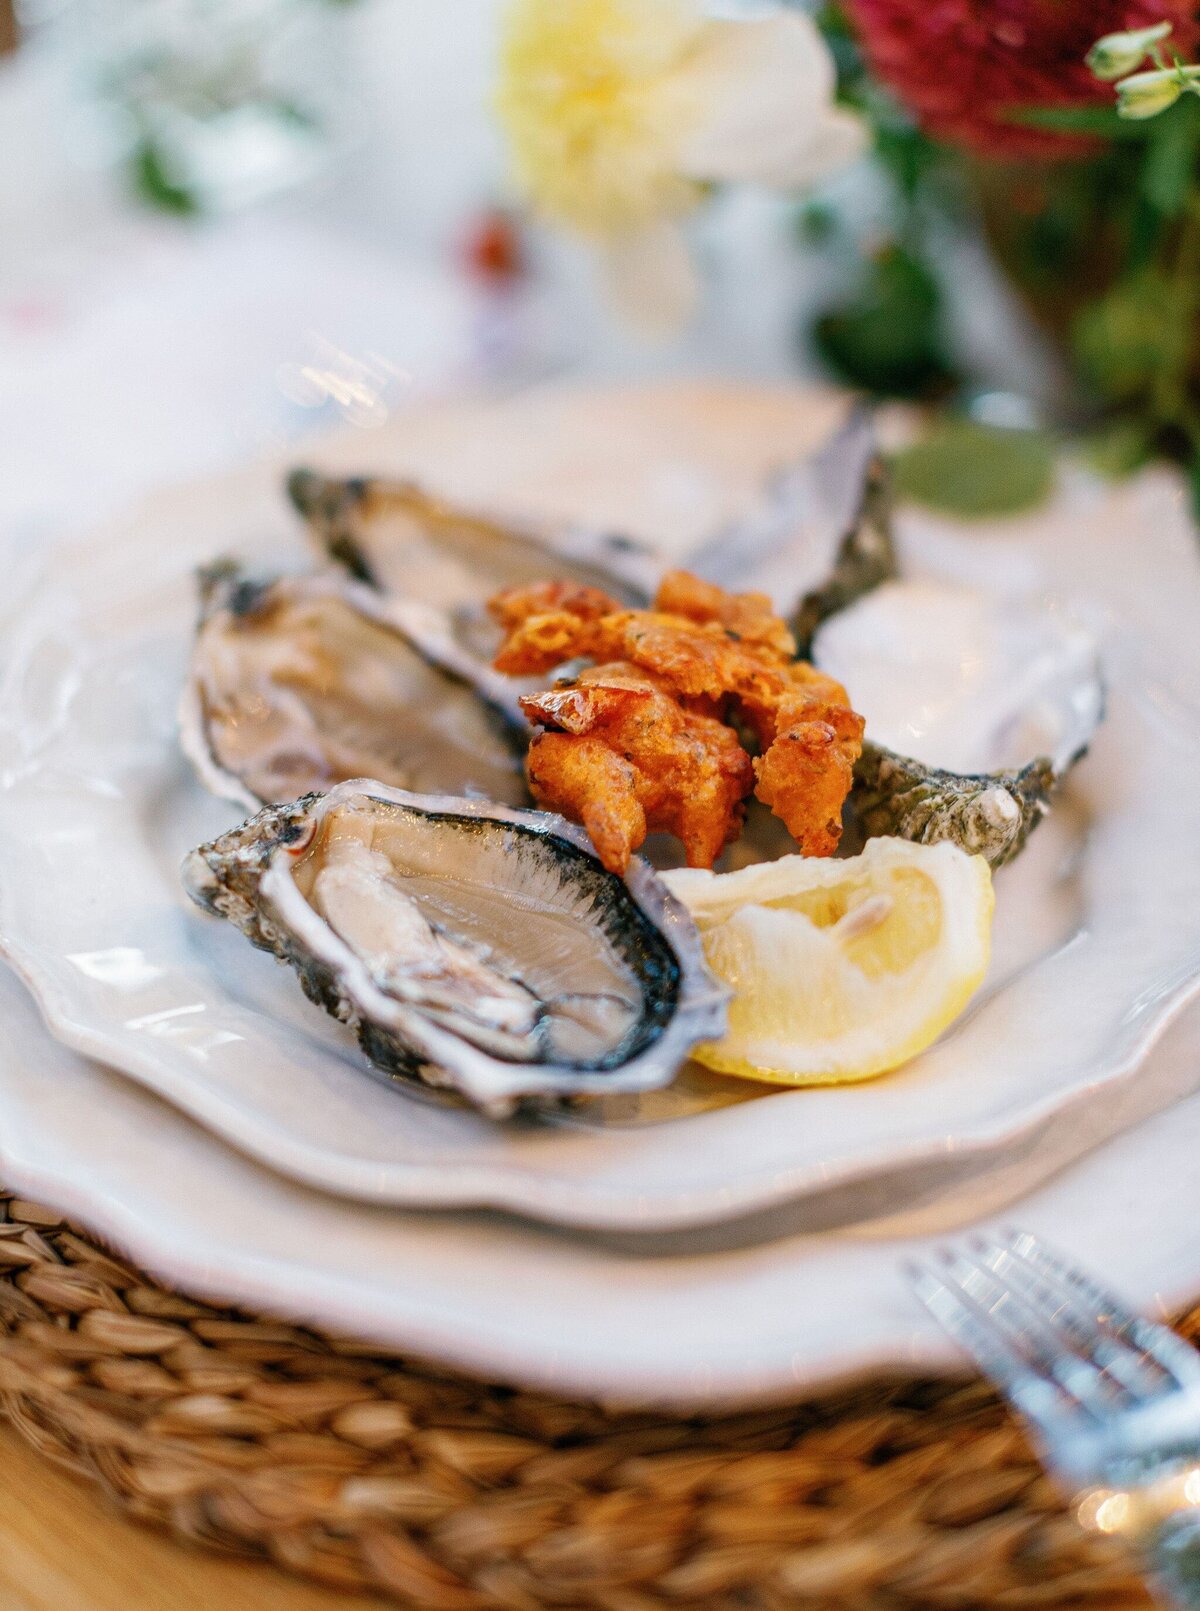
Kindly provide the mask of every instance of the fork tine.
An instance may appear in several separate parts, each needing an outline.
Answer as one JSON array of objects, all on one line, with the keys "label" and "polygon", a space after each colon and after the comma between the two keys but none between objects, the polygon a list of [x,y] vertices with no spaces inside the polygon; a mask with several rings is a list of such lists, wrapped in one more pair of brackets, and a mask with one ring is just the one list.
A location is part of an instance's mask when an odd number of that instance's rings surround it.
[{"label": "fork tine", "polygon": [[996,1270],[996,1255],[979,1238],[967,1249],[952,1250],[943,1254],[955,1279],[991,1320],[1042,1374],[1054,1380],[1078,1411],[1098,1422],[1112,1411],[1112,1385],[1090,1356],[1078,1348],[1073,1335],[1062,1327],[1058,1311],[1035,1302]]},{"label": "fork tine", "polygon": [[1073,1406],[1058,1383],[1033,1364],[992,1317],[967,1295],[947,1268],[944,1274],[914,1260],[905,1267],[916,1293],[935,1320],[971,1355],[982,1374],[992,1381],[1050,1442],[1063,1424],[1074,1419]]},{"label": "fork tine", "polygon": [[1171,1385],[1161,1369],[1125,1336],[1098,1327],[1095,1309],[1082,1301],[1078,1293],[1055,1273],[1026,1255],[1021,1240],[1011,1236],[986,1239],[992,1264],[999,1275],[1043,1314],[1051,1314],[1072,1348],[1100,1369],[1113,1387],[1123,1393],[1130,1405],[1144,1403]]},{"label": "fork tine", "polygon": [[1076,1353],[1104,1374],[1098,1387],[1122,1393],[1131,1405],[1146,1402],[1166,1388],[1162,1372],[1128,1341],[1099,1330],[1094,1315],[1070,1288],[1024,1257],[999,1236],[975,1242],[996,1274],[1055,1329],[1060,1349]]},{"label": "fork tine", "polygon": [[1149,1359],[1177,1386],[1200,1386],[1200,1354],[1178,1334],[1166,1326],[1145,1319],[1126,1308],[1119,1299],[1031,1233],[1009,1229],[1004,1235],[1003,1246],[1017,1259],[1038,1272],[1055,1293],[1074,1304],[1076,1313],[1090,1326],[1099,1326],[1106,1334],[1127,1344]]}]

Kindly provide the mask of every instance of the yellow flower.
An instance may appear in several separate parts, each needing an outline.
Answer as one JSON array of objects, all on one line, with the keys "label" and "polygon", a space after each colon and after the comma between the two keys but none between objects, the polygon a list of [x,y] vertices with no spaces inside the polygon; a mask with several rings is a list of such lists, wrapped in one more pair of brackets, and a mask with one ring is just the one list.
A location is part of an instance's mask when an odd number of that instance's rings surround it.
[{"label": "yellow flower", "polygon": [[701,203],[713,181],[753,180],[789,188],[810,182],[859,155],[865,141],[859,120],[833,105],[834,69],[827,47],[812,22],[796,11],[777,11],[749,20],[717,20],[707,17],[699,0],[512,0],[502,41],[497,109],[509,139],[517,181],[534,209],[545,218],[600,241],[624,299],[661,321],[678,315],[694,297],[695,283],[677,222]]},{"label": "yellow flower", "polygon": [[688,0],[517,0],[511,11],[503,52],[498,106],[510,139],[519,183],[546,217],[587,233],[610,234],[690,210],[699,199],[699,186],[674,171],[682,132],[697,121],[690,85],[677,70],[696,40],[697,17]]}]

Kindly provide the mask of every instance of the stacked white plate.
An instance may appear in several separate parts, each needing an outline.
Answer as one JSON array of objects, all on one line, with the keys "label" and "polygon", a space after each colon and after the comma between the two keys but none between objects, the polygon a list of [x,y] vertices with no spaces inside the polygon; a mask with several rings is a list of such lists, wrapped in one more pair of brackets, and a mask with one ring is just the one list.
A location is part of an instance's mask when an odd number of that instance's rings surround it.
[{"label": "stacked white plate", "polygon": [[[981,1000],[941,1043],[893,1077],[861,1087],[783,1092],[692,1076],[656,1097],[597,1105],[554,1122],[508,1127],[370,1078],[352,1040],[301,997],[283,969],[189,907],[177,881],[182,853],[238,819],[236,809],[204,795],[177,751],[174,712],[194,618],[193,567],[226,551],[268,568],[301,562],[304,545],[281,493],[281,464],[160,497],[50,562],[36,587],[4,610],[0,662],[0,941],[39,1004],[54,1045],[11,979],[0,994],[0,1176],[70,1211],[181,1286],[332,1326],[493,1375],[611,1397],[686,1402],[789,1394],[866,1366],[939,1363],[948,1357],[908,1296],[898,1266],[913,1240],[1007,1211],[1103,1269],[1143,1304],[1200,1290],[1192,1132],[1200,1118],[1198,1036],[1185,1020],[1161,1039],[1200,981],[1199,563],[1181,488],[1164,472],[1112,489],[1069,474],[1053,507],[1019,522],[957,530],[926,518],[902,521],[902,567],[1084,617],[1102,641],[1110,711],[1067,797],[1019,861],[999,874],[996,958]],[[332,440],[311,458],[329,471],[413,474],[466,503],[540,520],[583,522],[631,532],[678,559],[722,521],[750,510],[769,471],[821,441],[844,406],[831,396],[686,386],[609,392],[539,392],[500,404],[427,407],[375,433]]]}]

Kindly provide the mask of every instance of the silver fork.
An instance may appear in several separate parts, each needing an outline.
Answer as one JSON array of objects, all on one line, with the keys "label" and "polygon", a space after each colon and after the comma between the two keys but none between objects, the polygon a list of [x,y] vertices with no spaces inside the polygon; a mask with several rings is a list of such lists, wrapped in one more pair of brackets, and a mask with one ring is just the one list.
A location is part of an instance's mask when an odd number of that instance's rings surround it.
[{"label": "silver fork", "polygon": [[1073,1499],[1080,1522],[1094,1531],[1123,1536],[1141,1555],[1154,1588],[1168,1604],[1200,1609],[1200,1354],[1171,1329],[1136,1316],[1094,1281],[1029,1233],[1013,1231],[938,1250],[928,1262],[911,1262],[908,1272],[924,1305],[1028,1421],[1045,1463]]}]

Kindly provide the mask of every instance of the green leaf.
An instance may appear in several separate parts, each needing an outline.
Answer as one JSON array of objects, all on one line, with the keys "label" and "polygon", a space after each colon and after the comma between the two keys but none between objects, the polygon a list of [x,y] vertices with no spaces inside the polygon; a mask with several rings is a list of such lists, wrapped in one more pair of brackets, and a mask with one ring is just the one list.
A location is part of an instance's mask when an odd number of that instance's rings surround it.
[{"label": "green leaf", "polygon": [[1154,456],[1155,442],[1153,430],[1143,422],[1130,417],[1118,417],[1098,428],[1083,444],[1086,460],[1100,474],[1116,479],[1127,477],[1143,466]]},{"label": "green leaf", "polygon": [[832,3],[819,7],[814,18],[833,56],[837,72],[839,90],[844,91],[856,87],[864,72],[862,56],[857,37],[848,17],[840,5]]},{"label": "green leaf", "polygon": [[804,204],[797,213],[796,220],[797,235],[804,244],[817,247],[825,245],[838,233],[840,222],[836,209],[827,202],[814,200]]},{"label": "green leaf", "polygon": [[1063,134],[1089,135],[1112,140],[1145,140],[1146,130],[1120,117],[1115,106],[1081,106],[1037,107],[1011,107],[1003,113],[1006,120],[1030,127]]},{"label": "green leaf", "polygon": [[1186,96],[1168,111],[1160,115],[1149,127],[1146,153],[1141,173],[1141,193],[1158,212],[1168,217],[1178,216],[1183,210],[1191,193],[1200,145],[1200,103],[1194,96]]},{"label": "green leaf", "polygon": [[1160,374],[1186,370],[1190,323],[1186,315],[1186,298],[1190,290],[1151,266],[1126,275],[1104,295],[1083,307],[1073,328],[1073,345],[1081,370],[1103,399],[1130,403],[1150,395]]},{"label": "green leaf", "polygon": [[875,154],[880,164],[893,179],[904,199],[911,204],[924,180],[936,169],[943,159],[943,152],[905,116],[892,114],[892,108],[867,107],[868,112],[872,112],[875,131]]},{"label": "green leaf", "polygon": [[814,323],[811,336],[818,354],[836,376],[856,387],[885,396],[928,396],[945,389],[954,379],[942,331],[940,293],[931,272],[920,260],[899,246],[891,246],[873,262],[863,282],[849,299],[823,312]]},{"label": "green leaf", "polygon": [[145,137],[137,145],[131,157],[131,176],[136,190],[142,199],[161,210],[180,216],[192,216],[200,210],[197,197],[173,176],[160,150],[151,138]]},{"label": "green leaf", "polygon": [[1140,186],[1141,172],[1134,178],[1139,187],[1133,194],[1129,214],[1126,256],[1125,279],[1151,268],[1162,246],[1164,231],[1164,215],[1147,200]]},{"label": "green leaf", "polygon": [[893,466],[897,495],[945,513],[967,518],[1014,515],[1038,506],[1049,496],[1054,486],[1055,465],[1052,439],[1038,430],[998,428],[963,419],[949,419],[935,426],[925,438],[896,455]]}]

